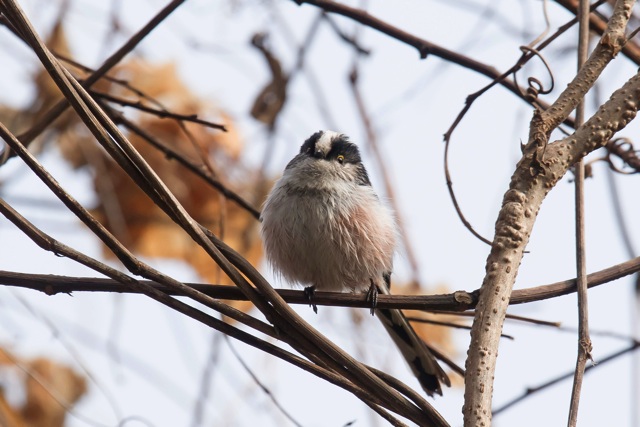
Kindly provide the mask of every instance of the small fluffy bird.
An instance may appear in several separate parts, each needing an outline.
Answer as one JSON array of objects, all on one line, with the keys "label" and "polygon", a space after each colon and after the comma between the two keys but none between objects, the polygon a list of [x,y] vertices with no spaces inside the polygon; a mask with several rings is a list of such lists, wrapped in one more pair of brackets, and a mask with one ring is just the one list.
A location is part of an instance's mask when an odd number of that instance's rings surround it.
[{"label": "small fluffy bird", "polygon": [[332,131],[318,131],[303,143],[299,153],[286,166],[283,176],[276,182],[263,207],[261,221],[261,232],[267,257],[273,268],[289,281],[304,285],[311,304],[314,291],[369,292],[372,308],[398,347],[427,395],[442,394],[440,382],[450,386],[450,381],[427,346],[418,336],[400,310],[374,309],[377,292],[389,293],[392,264],[398,236],[397,225],[393,214],[379,199],[372,187],[357,146],[349,141],[348,136]]}]

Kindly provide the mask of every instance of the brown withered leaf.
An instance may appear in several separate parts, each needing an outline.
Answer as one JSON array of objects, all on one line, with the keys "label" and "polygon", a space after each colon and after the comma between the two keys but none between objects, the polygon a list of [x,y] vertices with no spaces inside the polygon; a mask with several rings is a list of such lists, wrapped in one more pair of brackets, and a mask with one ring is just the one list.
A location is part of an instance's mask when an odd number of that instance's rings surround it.
[{"label": "brown withered leaf", "polygon": [[[193,266],[204,278],[211,279],[212,261],[203,253],[205,259],[200,263],[200,251],[189,236],[178,228],[134,183],[113,161],[105,156],[102,160],[102,172],[96,175],[95,185],[101,204],[99,210],[106,223],[118,237],[145,256],[183,259]],[[168,160],[163,153],[152,147],[135,134],[128,138],[194,219],[219,235],[221,234],[220,221],[224,222],[224,234],[226,242],[241,250],[247,250],[256,244],[256,233],[247,233],[248,229],[255,231],[256,220],[234,203],[227,203],[217,191],[177,162]],[[161,141],[172,141],[171,146],[199,163],[193,149],[175,121],[152,118],[140,121],[139,125]],[[212,156],[221,159],[222,168],[215,168],[219,179],[224,180],[226,169],[235,163],[236,152],[229,153],[218,141],[214,133],[195,128],[191,130],[201,148],[205,153],[215,152]],[[120,208],[120,216],[109,215],[107,203]],[[111,181],[108,189],[104,185],[104,179]],[[115,220],[120,220],[123,224],[116,224]]]},{"label": "brown withered leaf", "polygon": [[[230,117],[225,112],[193,93],[181,79],[174,63],[152,64],[139,58],[117,65],[108,75],[127,83],[123,85],[106,79],[99,80],[93,87],[97,91],[155,108],[186,115],[196,114],[201,117],[225,124],[228,131],[222,132],[191,123],[180,124],[173,119],[163,118],[121,107],[127,117],[162,143],[171,147],[198,165],[208,162],[209,166],[202,168],[212,170],[216,178],[241,193],[252,194],[257,202],[265,196],[256,193],[268,187],[255,182],[261,175],[242,165],[241,157],[243,150],[242,140]],[[214,262],[182,230],[169,220],[114,162],[98,144],[74,112],[70,110],[57,119],[47,131],[48,140],[55,140],[62,155],[74,168],[87,167],[94,171],[94,184],[99,204],[93,212],[129,248],[141,255],[182,260],[194,268],[207,282],[232,284],[230,280],[221,274]],[[262,253],[255,219],[234,203],[227,202],[216,190],[137,136],[126,134],[132,143],[195,219],[213,231],[255,264],[259,263]],[[45,70],[39,70],[34,79],[34,103],[23,110],[0,107],[2,122],[11,124],[18,134],[29,128],[63,96]],[[56,53],[72,58],[63,23],[62,12],[47,40],[47,45]],[[85,78],[88,73],[80,68],[64,63],[78,79]],[[109,258],[113,255],[105,249],[105,253]],[[31,148],[37,150],[38,140]],[[161,107],[153,99],[162,102]],[[184,129],[192,136],[191,140]]]},{"label": "brown withered leaf", "polygon": [[[252,194],[257,186],[253,177],[260,175],[246,168],[241,161],[243,144],[231,119],[223,112],[193,94],[180,79],[173,64],[154,65],[138,60],[119,66],[113,77],[126,80],[132,87],[161,102],[171,112],[211,117],[225,124],[229,132],[223,132],[187,122],[181,124],[175,120],[137,112],[132,120],[147,133],[206,170],[211,170],[217,179],[241,193]],[[74,138],[66,139],[63,143],[65,156],[73,162],[91,167],[95,172],[94,186],[100,203],[94,212],[101,220],[125,245],[139,254],[150,257],[179,259],[187,263],[205,280],[211,283],[232,284],[207,254],[195,244],[191,238],[175,224],[143,193],[119,166],[94,144],[85,144],[83,135],[79,134]],[[263,255],[257,231],[257,221],[243,209],[223,198],[217,190],[135,134],[130,133],[126,136],[193,218],[223,238],[225,242],[240,252],[252,263],[258,263]],[[132,97],[131,91],[113,84],[111,94],[135,100],[154,108],[159,107],[144,98]],[[237,306],[252,306],[245,302],[237,302]],[[105,250],[106,256],[113,257],[111,253]]]},{"label": "brown withered leaf", "polygon": [[[44,358],[39,358],[29,362],[29,369],[46,384],[46,388],[32,376],[27,377],[27,400],[25,405],[20,412],[30,427],[63,427],[67,409],[58,402],[64,402],[68,405],[73,405],[87,390],[86,380],[71,369]],[[55,391],[55,397],[51,395],[51,391]]]},{"label": "brown withered leaf", "polygon": [[3,392],[0,389],[0,425],[10,427],[63,427],[68,408],[74,405],[87,391],[86,380],[70,368],[45,358],[39,358],[28,360],[18,358],[6,350],[0,348],[0,365],[5,369],[15,368],[19,373],[24,373],[25,402],[22,407],[15,408],[8,403]]},{"label": "brown withered leaf", "polygon": [[252,37],[252,45],[261,52],[267,62],[271,75],[271,80],[267,83],[256,97],[250,111],[251,116],[265,124],[273,130],[278,116],[285,104],[287,95],[287,87],[289,79],[283,70],[280,62],[275,55],[266,44],[267,34],[259,33]]}]

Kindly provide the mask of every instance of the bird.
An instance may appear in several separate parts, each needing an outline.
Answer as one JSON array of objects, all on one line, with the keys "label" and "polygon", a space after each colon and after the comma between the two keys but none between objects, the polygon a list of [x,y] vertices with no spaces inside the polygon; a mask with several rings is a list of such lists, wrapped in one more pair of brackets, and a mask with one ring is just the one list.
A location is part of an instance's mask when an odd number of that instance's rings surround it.
[{"label": "bird", "polygon": [[418,335],[400,310],[376,308],[377,293],[390,293],[390,281],[398,238],[398,227],[394,214],[377,195],[373,188],[358,148],[345,134],[321,129],[304,141],[297,155],[287,164],[282,175],[274,184],[263,205],[261,216],[261,235],[267,259],[276,273],[289,282],[305,286],[305,294],[316,312],[313,297],[314,291],[366,292],[371,305],[371,312],[378,317],[405,359],[425,392],[430,396],[437,394],[442,395],[441,382],[450,387],[450,380],[426,344]]}]

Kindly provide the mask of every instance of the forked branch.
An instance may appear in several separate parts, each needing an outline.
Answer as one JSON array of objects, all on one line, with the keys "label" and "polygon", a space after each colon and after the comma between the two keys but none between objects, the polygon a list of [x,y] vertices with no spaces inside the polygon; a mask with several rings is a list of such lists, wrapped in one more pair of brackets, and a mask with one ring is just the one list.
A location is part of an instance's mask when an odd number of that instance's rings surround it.
[{"label": "forked branch", "polygon": [[593,84],[597,77],[624,45],[625,37],[624,33],[634,2],[629,0],[618,0],[608,27],[596,48],[576,77],[549,110],[543,113],[536,110],[532,121],[529,139],[506,192],[496,224],[492,248],[487,260],[485,277],[481,289],[472,331],[466,366],[464,418],[465,427],[491,425],[491,405],[498,346],[501,332],[513,285],[539,210],[546,195],[564,175],[572,165],[597,148],[605,145],[615,133],[624,128],[636,115],[640,93],[640,75],[635,75],[606,102],[583,126],[579,127],[573,135],[552,144],[547,144],[549,135],[571,112]]}]

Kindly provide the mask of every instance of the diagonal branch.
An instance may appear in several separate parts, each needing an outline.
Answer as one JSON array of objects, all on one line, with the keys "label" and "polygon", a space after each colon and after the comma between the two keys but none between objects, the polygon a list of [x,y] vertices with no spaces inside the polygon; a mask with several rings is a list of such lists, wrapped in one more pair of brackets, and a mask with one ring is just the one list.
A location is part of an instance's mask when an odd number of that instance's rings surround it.
[{"label": "diagonal branch", "polygon": [[[90,87],[116,65],[161,23],[177,9],[186,0],[173,0],[159,12],[142,28],[135,34],[119,49],[113,54],[93,73],[83,82],[83,86]],[[30,129],[18,137],[22,142],[27,145],[37,137],[63,113],[68,108],[69,104],[63,99],[53,107]],[[14,155],[8,151],[2,153],[2,157],[0,163],[4,163],[8,158]]]},{"label": "diagonal branch", "polygon": [[[130,270],[154,280],[177,292],[182,292],[194,300],[227,316],[271,336],[277,336],[272,327],[247,315],[241,311],[221,303],[216,300],[165,275],[147,265],[139,260],[122,245],[73,198],[57,182],[39,163],[33,156],[1,122],[0,124],[0,136],[14,151],[67,207],[71,211],[77,215],[113,252]],[[31,230],[33,226],[13,213],[14,217],[18,218],[24,225],[15,224],[26,234],[30,236],[40,236]],[[40,244],[40,246],[55,253],[59,253],[52,244]],[[4,206],[4,212],[13,212],[5,202],[0,199]],[[44,237],[40,237],[39,241],[48,241]],[[104,274],[104,270],[97,270]],[[115,279],[113,275],[107,275]],[[84,261],[81,258],[78,262]]]},{"label": "diagonal branch", "polygon": [[165,109],[158,109],[147,106],[139,100],[135,101],[130,100],[107,93],[94,90],[91,90],[90,93],[93,97],[101,99],[127,107],[130,107],[156,116],[162,118],[168,118],[183,122],[185,121],[198,124],[215,129],[226,131],[226,126],[199,118],[197,114],[180,114],[169,111]]},{"label": "diagonal branch", "polygon": [[[425,59],[429,55],[437,56],[443,59],[474,71],[491,79],[497,79],[502,75],[496,68],[459,53],[455,52],[406,32],[362,10],[329,0],[293,0],[299,5],[305,4],[310,4],[318,7],[326,11],[342,15],[371,28],[379,31],[393,38],[417,49],[420,54],[421,59]],[[501,78],[498,83],[519,97],[526,100],[524,93],[512,80]]]},{"label": "diagonal branch", "polygon": [[589,58],[580,68],[577,74],[553,104],[540,115],[544,124],[543,130],[548,134],[564,121],[577,106],[587,92],[591,88],[606,66],[621,50],[626,43],[625,29],[634,1],[628,0],[621,2],[617,2],[616,7],[606,30]]},{"label": "diagonal branch", "polygon": [[[493,415],[495,416],[509,409],[534,394],[544,390],[562,381],[570,378],[574,375],[573,371],[562,374],[559,376],[534,387],[528,387],[523,394],[511,400],[499,407],[493,410]],[[637,350],[640,346],[640,342],[636,341],[629,346],[599,360],[597,365],[593,364],[585,368],[585,374],[590,372],[592,370],[602,366],[606,363],[613,361],[626,354]]]},{"label": "diagonal branch", "polygon": [[203,180],[217,190],[226,198],[236,203],[247,211],[258,221],[261,212],[255,208],[247,201],[238,194],[226,186],[215,177],[211,173],[207,168],[194,163],[187,158],[178,151],[167,145],[159,141],[142,128],[119,113],[112,108],[106,105],[100,104],[113,121],[124,126],[132,132],[139,136],[141,139],[160,151],[169,159],[173,159]]}]

